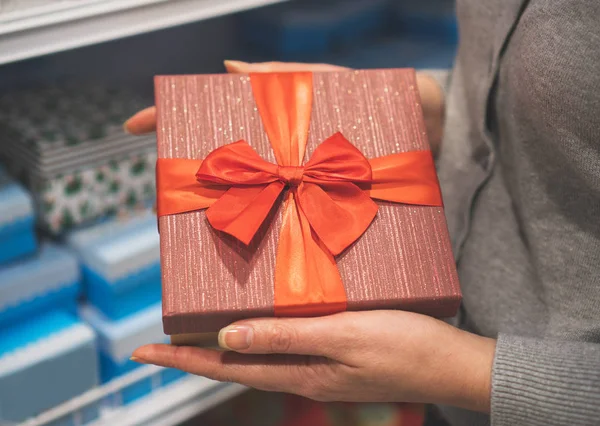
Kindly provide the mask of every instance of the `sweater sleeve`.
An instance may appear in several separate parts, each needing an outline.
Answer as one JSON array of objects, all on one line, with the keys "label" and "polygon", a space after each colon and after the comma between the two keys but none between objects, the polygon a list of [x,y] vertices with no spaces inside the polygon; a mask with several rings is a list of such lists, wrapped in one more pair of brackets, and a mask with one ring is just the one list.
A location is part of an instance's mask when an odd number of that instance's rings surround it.
[{"label": "sweater sleeve", "polygon": [[491,426],[590,426],[600,424],[600,344],[546,340],[513,336],[501,334],[498,339],[492,378]]}]

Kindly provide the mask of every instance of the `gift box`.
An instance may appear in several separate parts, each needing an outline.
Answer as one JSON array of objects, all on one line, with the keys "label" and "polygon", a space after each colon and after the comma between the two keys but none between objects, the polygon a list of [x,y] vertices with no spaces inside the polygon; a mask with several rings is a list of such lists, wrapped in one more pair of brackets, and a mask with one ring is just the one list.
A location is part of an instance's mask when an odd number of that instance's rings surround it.
[{"label": "gift box", "polygon": [[213,333],[235,320],[261,316],[319,316],[347,310],[402,309],[445,318],[456,314],[461,298],[435,167],[427,140],[414,69],[315,73],[286,73],[239,75],[163,76],[155,78],[159,159],[157,165],[158,207],[163,283],[163,324],[166,333],[180,337],[172,342],[189,343],[200,333]]},{"label": "gift box", "polygon": [[8,177],[4,170],[0,165],[0,204],[2,207],[0,210],[0,265],[33,253],[37,247],[36,236],[35,238],[33,203],[31,197],[21,186]]},{"label": "gift box", "polygon": [[97,358],[93,331],[74,317],[62,311],[52,311],[0,330],[0,422],[21,422],[42,412],[79,395],[97,385]]},{"label": "gift box", "polygon": [[[162,332],[161,311],[161,304],[158,303],[124,319],[114,321],[107,318],[99,311],[90,305],[83,306],[80,310],[80,316],[96,331],[98,338],[100,369],[100,375],[102,382],[107,382],[131,371],[142,365],[130,360],[131,354],[137,347],[151,343],[167,343],[168,337]],[[123,389],[121,393],[121,402],[127,404],[149,393],[156,387],[167,384],[185,375],[182,371],[171,369],[163,369],[160,374],[160,379],[158,383],[151,377],[143,379]]]},{"label": "gift box", "polygon": [[154,168],[156,153],[153,137],[137,137],[123,133],[122,124],[129,116],[149,103],[132,93],[107,87],[81,84],[51,86],[8,94],[0,98],[0,137],[4,140],[0,147],[0,155],[5,161],[9,172],[19,179],[33,195],[40,227],[55,236],[78,225],[90,223],[115,213],[139,209],[154,199]]},{"label": "gift box", "polygon": [[36,255],[0,268],[0,328],[12,325],[21,319],[27,319],[35,314],[58,308],[75,313],[76,309],[76,301],[80,288],[80,277],[79,266],[75,257],[65,249],[51,243],[43,243]]},{"label": "gift box", "polygon": [[161,300],[161,283],[159,241],[155,215],[148,210],[137,214],[118,218],[70,233],[65,240],[77,255],[81,263],[85,292],[88,301],[99,309],[110,319],[119,319],[143,309]]}]

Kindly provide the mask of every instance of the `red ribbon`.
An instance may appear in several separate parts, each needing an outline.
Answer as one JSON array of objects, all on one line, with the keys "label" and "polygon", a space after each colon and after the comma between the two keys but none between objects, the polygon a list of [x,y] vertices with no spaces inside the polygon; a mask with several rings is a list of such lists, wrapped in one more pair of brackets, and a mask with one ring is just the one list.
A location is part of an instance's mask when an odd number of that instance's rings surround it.
[{"label": "red ribbon", "polygon": [[292,191],[297,204],[307,218],[311,227],[333,255],[339,254],[362,235],[376,215],[378,207],[356,183],[371,183],[372,171],[368,160],[351,144],[339,132],[318,146],[311,158],[304,166],[280,166],[264,161],[244,140],[217,149],[206,157],[196,175],[201,184],[227,185],[231,187],[207,210],[207,218],[215,229],[228,233],[246,244],[250,242],[267,216],[273,205],[286,186]]}]

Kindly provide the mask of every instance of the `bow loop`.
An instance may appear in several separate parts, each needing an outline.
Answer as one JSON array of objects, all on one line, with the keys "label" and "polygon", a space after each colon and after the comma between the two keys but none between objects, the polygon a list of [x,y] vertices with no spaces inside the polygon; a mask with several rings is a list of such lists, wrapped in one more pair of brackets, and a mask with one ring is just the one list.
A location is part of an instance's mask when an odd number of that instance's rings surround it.
[{"label": "bow loop", "polygon": [[309,161],[305,165],[307,181],[315,183],[324,183],[338,181],[342,181],[359,183],[370,182],[372,175],[371,166],[369,162],[360,151],[345,138],[341,133],[337,132],[319,145],[315,150]]},{"label": "bow loop", "polygon": [[263,185],[277,181],[277,166],[268,162],[261,158],[247,142],[243,140],[223,146],[213,151],[205,158],[196,174],[196,179],[201,183],[209,183],[221,185],[249,186],[256,185]]}]

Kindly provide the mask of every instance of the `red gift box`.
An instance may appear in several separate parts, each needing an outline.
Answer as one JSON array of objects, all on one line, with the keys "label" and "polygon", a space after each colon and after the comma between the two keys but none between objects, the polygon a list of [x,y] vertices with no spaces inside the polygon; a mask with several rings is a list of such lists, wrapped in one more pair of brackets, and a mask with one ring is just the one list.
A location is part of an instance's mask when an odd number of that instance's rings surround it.
[{"label": "red gift box", "polygon": [[413,69],[318,73],[297,73],[234,75],[164,76],[155,78],[159,161],[157,165],[158,206],[163,280],[163,321],[166,334],[197,338],[197,333],[215,332],[233,321],[250,317],[323,315],[344,310],[402,309],[440,317],[454,316],[460,303],[461,295],[433,162],[428,143]]}]

